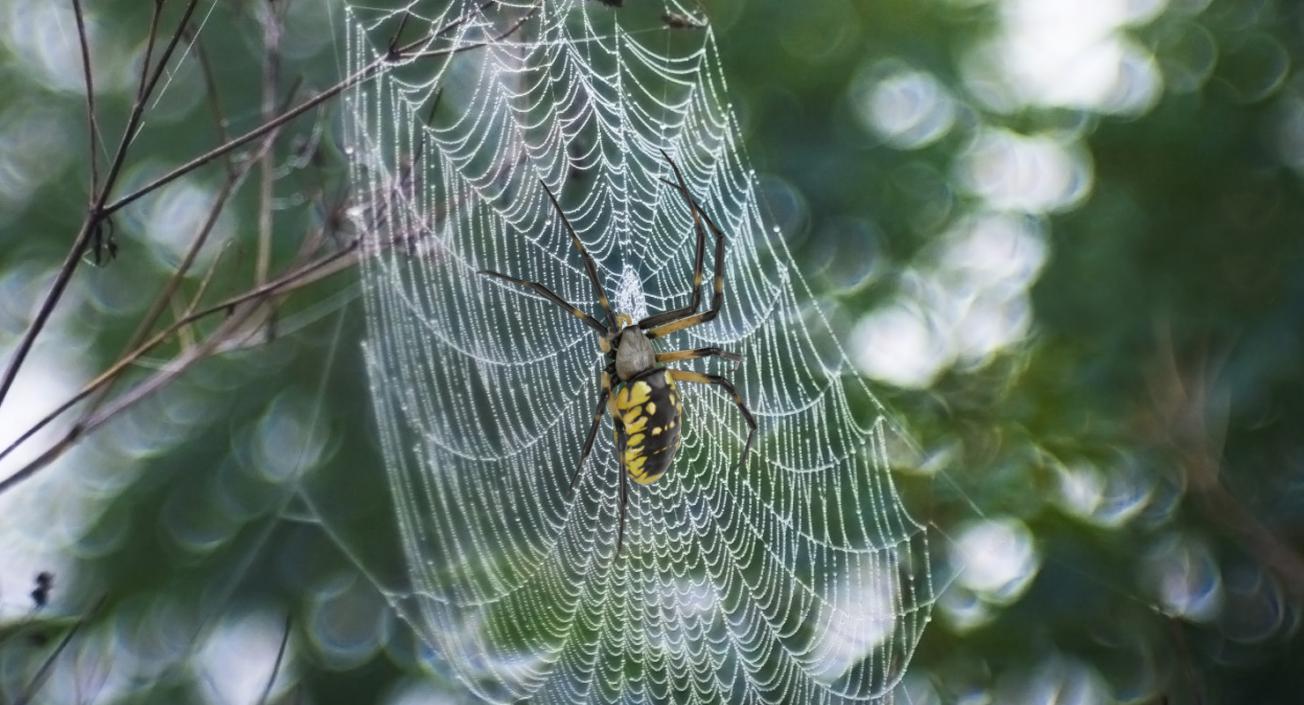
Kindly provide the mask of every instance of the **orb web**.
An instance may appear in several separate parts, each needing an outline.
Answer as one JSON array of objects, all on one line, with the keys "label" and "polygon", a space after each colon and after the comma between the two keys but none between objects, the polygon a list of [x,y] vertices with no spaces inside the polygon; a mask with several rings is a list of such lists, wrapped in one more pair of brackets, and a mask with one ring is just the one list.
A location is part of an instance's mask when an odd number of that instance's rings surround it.
[{"label": "orb web", "polygon": [[[428,2],[348,8],[347,49],[351,72],[384,63],[379,77],[357,84],[346,97],[350,164],[360,202],[352,212],[365,233],[364,296],[368,333],[364,348],[387,475],[411,581],[404,614],[449,670],[482,698],[495,702],[799,703],[889,702],[918,642],[933,603],[925,526],[910,518],[893,483],[887,456],[897,434],[884,408],[849,368],[778,233],[766,228],[710,28],[669,29],[660,11],[695,17],[693,5],[614,9],[595,2],[552,0],[545,2]],[[603,359],[591,328],[541,297],[477,275],[484,268],[542,283],[583,309],[600,315],[590,282],[541,184],[548,184],[591,255],[611,300],[636,315],[679,307],[688,301],[695,245],[693,223],[663,152],[681,167],[690,190],[727,235],[725,306],[715,321],[668,336],[662,350],[718,345],[746,356],[740,366],[713,359],[678,365],[731,378],[760,422],[754,452],[745,467],[737,463],[747,429],[729,397],[712,388],[684,384],[685,436],[674,465],[660,482],[631,487],[623,548],[616,552],[620,475],[608,418],[584,467],[576,464],[598,395]],[[709,243],[705,262],[707,287],[716,265]]]}]

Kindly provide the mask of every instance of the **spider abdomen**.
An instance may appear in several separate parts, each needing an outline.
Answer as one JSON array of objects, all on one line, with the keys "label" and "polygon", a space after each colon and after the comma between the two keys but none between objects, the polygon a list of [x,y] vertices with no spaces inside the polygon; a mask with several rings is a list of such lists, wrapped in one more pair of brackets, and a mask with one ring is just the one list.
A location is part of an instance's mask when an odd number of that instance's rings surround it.
[{"label": "spider abdomen", "polygon": [[636,483],[645,485],[653,483],[668,470],[679,445],[681,434],[682,398],[668,369],[655,367],[619,385],[615,391],[614,402],[619,419],[616,425],[617,454],[622,467]]}]

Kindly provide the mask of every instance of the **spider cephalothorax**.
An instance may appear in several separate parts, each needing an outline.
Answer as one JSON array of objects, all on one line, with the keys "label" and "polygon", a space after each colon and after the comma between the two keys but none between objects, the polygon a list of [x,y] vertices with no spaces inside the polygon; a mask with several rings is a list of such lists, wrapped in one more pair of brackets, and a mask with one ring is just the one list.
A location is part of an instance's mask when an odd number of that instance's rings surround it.
[{"label": "spider cephalothorax", "polygon": [[[566,301],[541,284],[484,269],[480,273],[528,288],[569,311],[599,334],[599,347],[606,355],[607,363],[601,375],[601,390],[591,426],[583,445],[572,488],[592,447],[604,413],[613,419],[617,458],[623,471],[620,483],[620,523],[617,536],[617,551],[623,540],[624,515],[628,497],[627,477],[641,484],[652,484],[669,469],[679,445],[683,423],[681,395],[676,382],[704,383],[720,386],[731,395],[750,429],[739,461],[745,463],[756,428],[755,419],[731,383],[722,376],[667,368],[663,364],[714,356],[737,362],[741,357],[716,346],[656,353],[652,340],[715,319],[723,305],[725,235],[690,193],[678,168],[666,155],[678,183],[671,183],[683,197],[693,216],[696,239],[696,248],[690,300],[686,307],[651,315],[635,322],[626,314],[614,312],[598,278],[597,267],[547,185],[543,187],[580,255],[608,324]],[[706,311],[699,312],[707,226],[713,233],[716,245],[712,303]]]}]

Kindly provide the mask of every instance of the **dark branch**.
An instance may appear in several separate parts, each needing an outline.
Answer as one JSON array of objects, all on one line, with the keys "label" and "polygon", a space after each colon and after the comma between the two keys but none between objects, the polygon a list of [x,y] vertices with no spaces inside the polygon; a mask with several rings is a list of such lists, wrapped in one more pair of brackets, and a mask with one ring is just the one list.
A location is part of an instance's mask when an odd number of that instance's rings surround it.
[{"label": "dark branch", "polygon": [[292,624],[290,615],[287,614],[284,625],[282,637],[280,642],[271,673],[261,696],[258,701],[258,705],[265,705],[268,701],[274,686],[276,678],[280,670],[287,647]]},{"label": "dark branch", "polygon": [[[79,261],[91,240],[100,230],[100,226],[106,215],[103,206],[122,168],[131,143],[139,127],[145,106],[182,34],[180,27],[173,35],[151,78],[143,83],[142,93],[134,103],[129,120],[101,189],[75,240],[32,322],[25,332],[0,379],[0,405],[2,405],[20,369],[34,344],[36,338],[43,329],[69,283]],[[189,0],[181,26],[188,22],[199,0]],[[151,25],[151,38],[156,31],[157,24],[155,20]],[[149,72],[149,68],[147,63],[142,69],[142,76]]]},{"label": "dark branch", "polygon": [[[242,304],[303,285],[317,279],[314,275],[352,254],[361,244],[355,241],[347,247],[246,292],[185,316],[154,336],[90,382],[80,391],[43,418],[0,453],[1,460],[46,425],[110,381],[115,379],[134,363],[182,328],[217,313],[237,311]],[[118,413],[133,405],[162,385],[145,384],[134,390],[107,410],[76,424],[67,434],[38,457],[14,473],[0,481],[0,495],[6,492],[30,477],[61,455],[85,434],[98,428]],[[154,379],[171,378],[207,354],[202,348],[186,358],[178,370],[164,371]],[[203,348],[213,348],[221,342],[221,332],[209,337]],[[241,322],[256,307],[248,307],[242,316],[232,316],[228,321]]]},{"label": "dark branch", "polygon": [[96,116],[94,83],[90,55],[90,49],[80,0],[72,0],[74,10],[83,66],[87,111],[87,123],[89,139],[90,185],[88,198],[93,202],[96,196],[99,182],[99,151]]}]

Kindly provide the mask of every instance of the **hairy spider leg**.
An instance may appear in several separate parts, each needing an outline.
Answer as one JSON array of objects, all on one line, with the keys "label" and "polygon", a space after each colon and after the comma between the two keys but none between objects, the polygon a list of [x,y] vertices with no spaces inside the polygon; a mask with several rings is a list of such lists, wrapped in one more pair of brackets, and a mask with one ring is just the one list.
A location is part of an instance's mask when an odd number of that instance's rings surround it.
[{"label": "hairy spider leg", "polygon": [[745,402],[731,382],[721,376],[681,370],[670,370],[671,376],[675,381],[716,385],[721,387],[731,395],[733,401],[740,411],[749,427],[749,432],[739,460],[740,467],[744,467],[747,460],[757,427],[755,419]]},{"label": "hairy spider leg", "polygon": [[[650,315],[639,322],[640,328],[646,329],[693,314],[699,309],[701,297],[701,288],[704,266],[704,257],[706,233],[702,221],[701,215],[691,202],[685,199],[693,218],[696,237],[696,245],[690,301],[685,307]],[[663,149],[662,154],[673,169],[678,182],[678,189],[681,195],[685,194],[688,190],[680,169]]]},{"label": "hairy spider leg", "polygon": [[740,354],[725,350],[717,346],[710,346],[693,349],[680,350],[655,354],[656,363],[664,363],[691,360],[712,357],[720,357],[731,362],[741,362],[743,358]]},{"label": "hairy spider leg", "polygon": [[715,273],[713,283],[713,296],[711,306],[707,311],[690,315],[676,320],[658,323],[651,327],[646,327],[647,318],[639,323],[640,328],[646,328],[646,335],[650,339],[659,337],[713,320],[719,313],[723,305],[724,297],[725,253],[725,238],[723,233],[695,199],[685,188],[679,191],[711,229],[716,238],[715,257]]},{"label": "hairy spider leg", "polygon": [[592,284],[599,303],[605,313],[612,330],[618,330],[617,317],[612,308],[607,295],[599,279],[596,264],[577,234],[553,193],[541,179],[540,184],[543,188],[557,214],[562,221],[569,235],[574,246],[578,251],[583,261],[586,272]]},{"label": "hairy spider leg", "polygon": [[611,335],[610,331],[599,321],[573,304],[566,301],[547,287],[539,283],[516,278],[490,270],[479,270],[479,274],[496,278],[531,289],[550,301],[562,307],[581,320],[600,334],[604,340]]},{"label": "hairy spider leg", "polygon": [[618,556],[623,545],[623,536],[625,528],[628,500],[628,474],[617,462],[617,471],[619,475],[619,520],[615,555]]},{"label": "hairy spider leg", "polygon": [[615,415],[615,410],[609,402],[611,395],[611,381],[609,371],[604,371],[601,375],[601,382],[602,390],[593,415],[593,419],[590,429],[587,434],[577,465],[570,484],[570,490],[573,495],[580,474],[583,469],[584,464],[591,451],[604,414],[610,414]]},{"label": "hairy spider leg", "polygon": [[[618,529],[615,556],[619,556],[623,543],[626,510],[628,501],[628,474],[623,463],[619,462],[619,458],[623,457],[624,448],[620,441],[624,426],[616,402],[614,393],[609,396],[607,411],[613,420],[613,447],[618,460],[615,465],[618,474],[619,492],[619,512]],[[604,382],[610,385],[610,373],[604,373]]]}]

